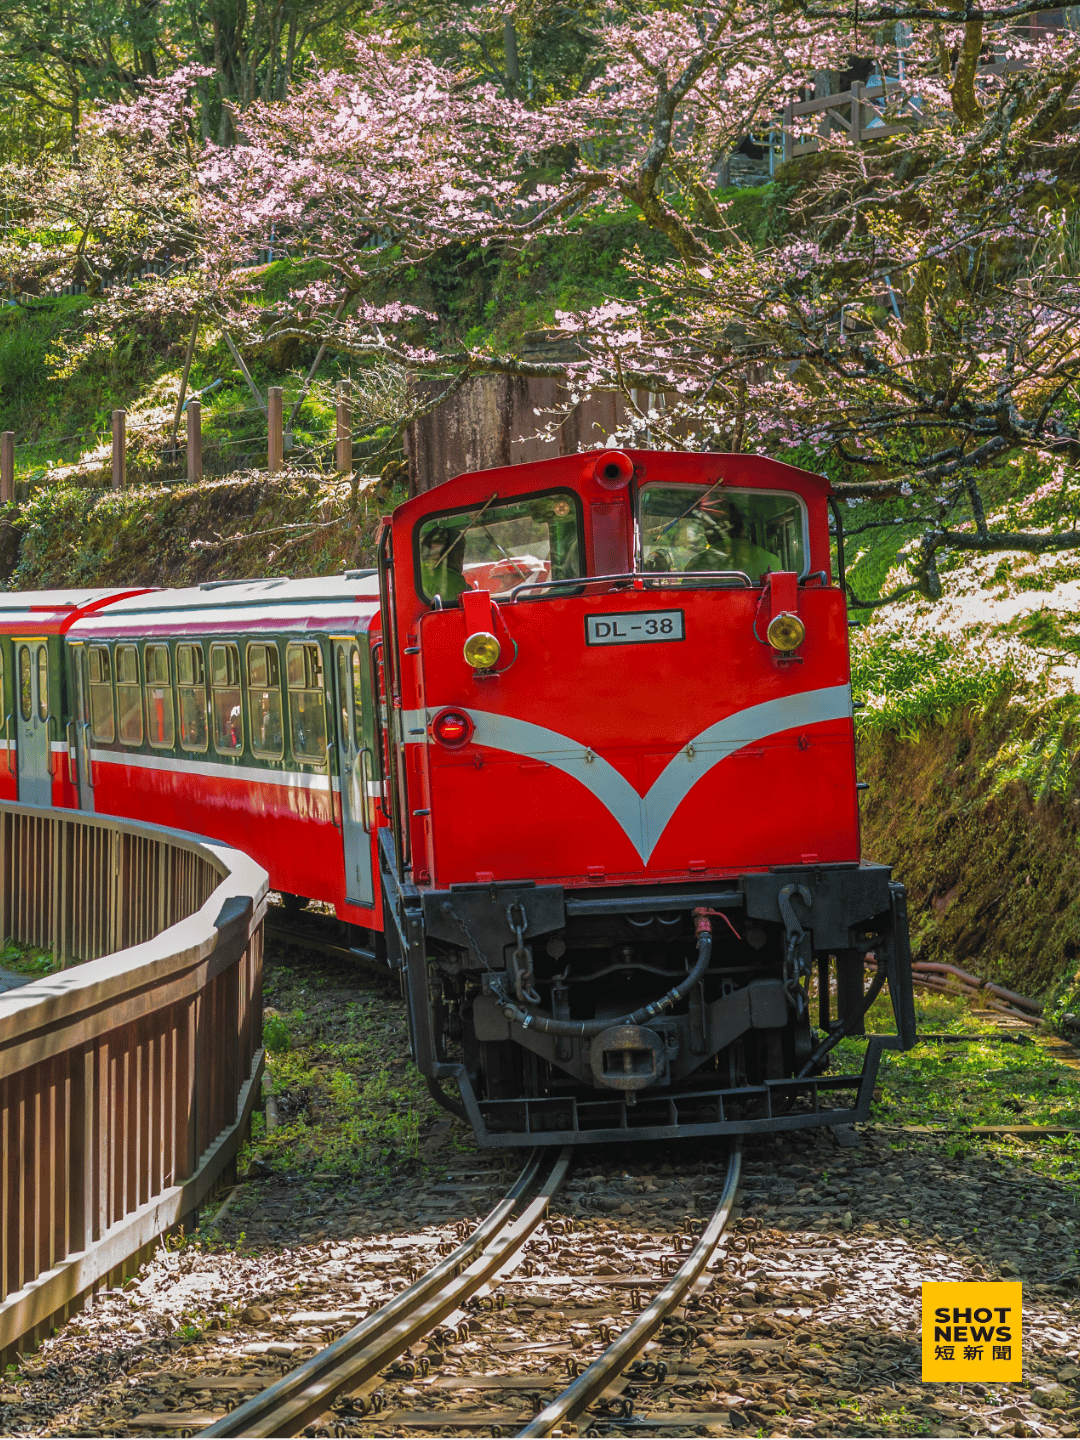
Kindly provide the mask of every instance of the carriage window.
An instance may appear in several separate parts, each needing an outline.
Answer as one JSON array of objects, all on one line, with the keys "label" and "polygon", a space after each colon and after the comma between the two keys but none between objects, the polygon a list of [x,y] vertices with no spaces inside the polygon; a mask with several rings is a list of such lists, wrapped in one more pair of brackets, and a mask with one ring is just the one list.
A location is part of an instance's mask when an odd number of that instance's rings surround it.
[{"label": "carriage window", "polygon": [[122,743],[130,745],[141,745],[143,737],[142,693],[139,674],[138,651],[134,645],[116,645],[116,684],[119,736]]},{"label": "carriage window", "polygon": [[176,653],[181,746],[185,749],[195,751],[205,751],[208,743],[206,709],[206,694],[204,660],[201,647],[193,644],[178,644]]},{"label": "carriage window", "polygon": [[167,645],[147,645],[144,650],[149,738],[150,745],[160,748],[173,748],[175,736],[169,652]]},{"label": "carriage window", "polygon": [[91,736],[95,740],[111,743],[115,740],[115,728],[113,702],[111,656],[106,646],[91,646],[88,655]]},{"label": "carriage window", "polygon": [[235,644],[211,645],[211,683],[215,749],[220,753],[235,754],[243,750],[243,729],[239,650]]},{"label": "carriage window", "polygon": [[302,762],[322,764],[327,763],[327,750],[323,668],[322,656],[318,644],[294,643],[287,646],[287,670],[289,697],[289,715],[294,759]]},{"label": "carriage window", "polygon": [[494,500],[469,510],[429,517],[418,528],[418,580],[421,593],[430,600],[439,594],[444,604],[452,604],[465,589],[486,589],[496,596],[505,596],[518,585],[535,581],[576,578],[585,573],[579,502],[572,492],[557,492],[499,503]]},{"label": "carriage window", "polygon": [[38,681],[38,716],[41,721],[47,720],[49,713],[49,685],[48,654],[46,645],[39,645],[37,657]]},{"label": "carriage window", "polygon": [[24,722],[31,719],[33,703],[32,694],[32,665],[29,647],[23,644],[19,651],[20,714]]},{"label": "carriage window", "polygon": [[646,486],[641,495],[640,508],[644,570],[660,572],[741,571],[757,584],[767,571],[793,571],[801,575],[806,569],[805,510],[798,496],[704,485],[654,485]]},{"label": "carriage window", "polygon": [[252,751],[261,757],[280,759],[284,752],[279,656],[276,644],[252,644],[247,647],[248,680]]},{"label": "carriage window", "polygon": [[361,661],[358,647],[353,647],[351,654],[351,661],[353,692],[354,718],[356,739],[357,745],[362,747],[364,743],[363,736],[362,696],[361,683]]}]

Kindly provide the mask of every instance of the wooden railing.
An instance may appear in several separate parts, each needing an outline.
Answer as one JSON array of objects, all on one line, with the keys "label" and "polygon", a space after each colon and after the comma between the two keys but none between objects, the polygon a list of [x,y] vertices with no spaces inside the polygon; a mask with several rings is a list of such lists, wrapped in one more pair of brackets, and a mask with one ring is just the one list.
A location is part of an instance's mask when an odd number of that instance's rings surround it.
[{"label": "wooden railing", "polygon": [[[822,139],[833,133],[846,134],[853,143],[860,144],[909,131],[920,122],[923,113],[919,99],[912,95],[898,78],[866,84],[855,82],[850,89],[841,93],[790,104],[785,107],[782,124],[784,161],[817,152],[821,147]],[[1008,61],[980,67],[977,78],[985,83],[1005,74],[1027,68],[1025,61]],[[816,134],[807,135],[800,121],[818,115]]]},{"label": "wooden railing", "polygon": [[262,929],[268,883],[265,872],[237,850],[150,826],[74,812],[20,806],[0,803],[0,907],[5,937],[86,961],[0,996],[0,1353],[32,1341],[79,1307],[88,1292],[117,1280],[161,1235],[191,1217],[232,1166],[257,1098],[263,1063],[261,1044]]}]

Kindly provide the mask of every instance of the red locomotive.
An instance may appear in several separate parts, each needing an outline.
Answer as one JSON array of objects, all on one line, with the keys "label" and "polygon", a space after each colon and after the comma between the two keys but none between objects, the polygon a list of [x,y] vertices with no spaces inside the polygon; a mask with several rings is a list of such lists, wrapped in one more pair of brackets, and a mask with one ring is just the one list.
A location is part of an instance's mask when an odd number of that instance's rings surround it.
[{"label": "red locomotive", "polygon": [[[286,894],[330,900],[362,949],[402,972],[415,1060],[436,1095],[490,1145],[724,1133],[848,1122],[866,1117],[881,1050],[915,1043],[905,896],[886,867],[861,862],[845,596],[831,578],[827,481],[776,462],[748,456],[607,451],[463,475],[401,506],[382,529],[378,570],[328,580],[240,582],[190,590],[3,597],[0,624],[9,783],[23,801],[94,808],[209,834],[247,850]],[[861,1074],[827,1075],[827,1052],[845,1035],[862,1033],[864,1010],[888,980],[897,1034],[869,1038]],[[820,1004],[815,1035],[806,991],[815,964]]]}]

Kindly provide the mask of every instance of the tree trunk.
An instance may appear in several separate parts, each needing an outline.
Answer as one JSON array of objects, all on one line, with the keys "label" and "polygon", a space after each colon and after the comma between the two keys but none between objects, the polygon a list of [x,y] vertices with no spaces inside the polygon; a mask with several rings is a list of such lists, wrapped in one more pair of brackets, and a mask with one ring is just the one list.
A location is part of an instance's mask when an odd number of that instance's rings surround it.
[{"label": "tree trunk", "polygon": [[984,118],[984,111],[976,96],[975,87],[983,36],[983,21],[969,21],[965,26],[964,40],[953,77],[951,88],[953,111],[964,125],[976,125]]},{"label": "tree trunk", "polygon": [[506,81],[507,92],[512,98],[517,95],[520,82],[520,72],[517,35],[512,14],[505,14],[503,20]]}]

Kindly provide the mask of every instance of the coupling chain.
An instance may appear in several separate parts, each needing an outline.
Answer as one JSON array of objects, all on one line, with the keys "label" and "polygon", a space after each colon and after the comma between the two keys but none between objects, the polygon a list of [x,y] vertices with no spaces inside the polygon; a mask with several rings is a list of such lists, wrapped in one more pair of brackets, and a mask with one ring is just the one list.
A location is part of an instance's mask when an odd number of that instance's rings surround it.
[{"label": "coupling chain", "polygon": [[[523,904],[519,901],[512,901],[507,910],[508,923],[516,939],[516,947],[512,953],[511,958],[514,979],[515,993],[519,1002],[537,1005],[541,1004],[541,998],[536,990],[531,947],[525,945],[524,932],[528,922]],[[520,914],[520,923],[513,917],[516,909]]]}]

